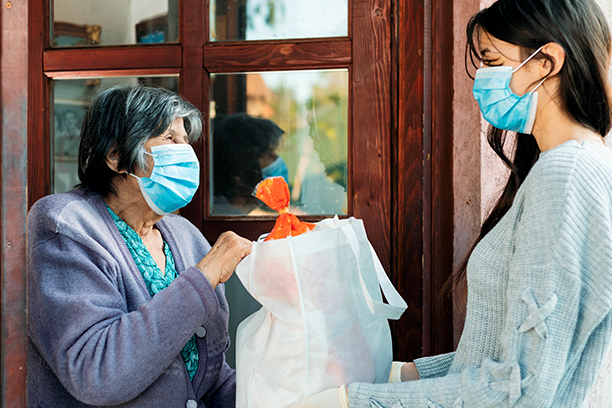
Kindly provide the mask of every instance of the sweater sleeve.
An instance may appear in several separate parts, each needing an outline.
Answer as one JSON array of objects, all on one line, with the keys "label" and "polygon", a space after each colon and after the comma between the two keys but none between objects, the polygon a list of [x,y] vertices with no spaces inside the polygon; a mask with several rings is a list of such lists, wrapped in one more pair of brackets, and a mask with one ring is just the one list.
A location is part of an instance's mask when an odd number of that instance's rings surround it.
[{"label": "sweater sleeve", "polygon": [[[574,385],[576,381],[583,381],[582,390],[586,391],[600,364],[602,351],[595,357],[583,358],[591,352],[585,349],[595,336],[601,336],[599,344],[608,343],[610,336],[609,318],[612,300],[612,230],[609,185],[596,174],[589,174],[585,177],[573,173],[561,174],[553,169],[537,176],[524,193],[523,210],[517,221],[514,252],[509,262],[509,278],[506,291],[507,305],[505,325],[500,339],[502,353],[498,361],[486,357],[480,365],[441,377],[396,384],[350,384],[349,389],[350,407],[372,407],[375,400],[381,407],[518,407],[551,406],[557,393],[563,394],[564,388]],[[570,406],[579,406],[584,396],[573,393],[574,401],[563,401]]]},{"label": "sweater sleeve", "polygon": [[448,372],[449,369],[452,364],[455,354],[455,352],[452,352],[443,354],[416,359],[414,362],[418,371],[420,380],[421,379],[445,376]]},{"label": "sweater sleeve", "polygon": [[[140,394],[168,369],[188,340],[203,323],[218,311],[219,305],[215,292],[201,272],[194,267],[187,268],[166,288],[136,310],[128,311],[125,294],[121,292],[123,275],[118,262],[100,246],[95,246],[92,240],[74,239],[50,229],[46,238],[39,243],[32,243],[29,255],[28,299],[29,307],[29,335],[41,354],[64,386],[74,397],[87,404],[96,405],[116,405],[132,400]],[[37,219],[37,226],[46,221]]]}]

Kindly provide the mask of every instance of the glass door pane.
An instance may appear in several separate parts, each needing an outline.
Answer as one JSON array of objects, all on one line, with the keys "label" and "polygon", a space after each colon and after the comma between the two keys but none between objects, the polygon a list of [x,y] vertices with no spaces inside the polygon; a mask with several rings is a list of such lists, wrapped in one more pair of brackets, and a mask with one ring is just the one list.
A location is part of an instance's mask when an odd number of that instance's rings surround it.
[{"label": "glass door pane", "polygon": [[210,173],[210,214],[235,216],[277,214],[251,195],[258,181],[270,176],[283,176],[289,185],[291,193],[291,212],[298,214],[324,215],[347,214],[348,100],[348,70],[314,70],[229,74],[212,74],[210,97]]},{"label": "glass door pane", "polygon": [[169,43],[178,41],[178,24],[179,20],[178,9],[178,0],[108,0],[104,1],[94,0],[51,0],[53,13],[50,36],[52,47],[65,47],[103,45],[116,45],[144,43]]},{"label": "glass door pane", "polygon": [[121,77],[77,79],[63,79],[53,80],[51,86],[51,124],[52,158],[51,162],[53,179],[52,193],[59,193],[71,190],[79,182],[78,175],[78,164],[77,160],[81,123],[86,110],[92,97],[102,90],[114,85],[134,85],[140,82],[156,84],[171,90],[178,92],[178,76],[166,76],[162,77]]},{"label": "glass door pane", "polygon": [[348,0],[312,0],[304,1],[282,0],[239,0],[235,1],[221,0],[211,0],[210,5],[210,41],[263,40],[333,37],[348,36]]}]

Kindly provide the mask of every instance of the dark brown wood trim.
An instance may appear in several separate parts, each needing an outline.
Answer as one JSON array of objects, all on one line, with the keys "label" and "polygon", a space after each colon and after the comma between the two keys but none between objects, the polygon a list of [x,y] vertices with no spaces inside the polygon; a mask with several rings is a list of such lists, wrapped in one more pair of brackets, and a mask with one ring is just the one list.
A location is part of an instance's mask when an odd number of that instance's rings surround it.
[{"label": "dark brown wood trim", "polygon": [[[210,242],[214,242],[223,231],[231,230],[251,240],[255,240],[263,234],[269,233],[273,227],[277,217],[276,215],[264,216],[211,216],[209,215],[204,217],[204,235]],[[299,215],[298,217],[301,221],[315,223],[329,217],[329,215],[324,216],[316,215]],[[339,216],[340,220],[349,216]],[[206,179],[206,184],[210,179]],[[201,188],[204,188],[204,182]]]},{"label": "dark brown wood trim", "polygon": [[202,181],[198,190],[189,205],[181,210],[181,214],[187,218],[199,229],[203,230],[203,220],[205,189],[206,182],[208,175],[207,171],[208,163],[205,146],[208,141],[207,135],[208,105],[208,98],[203,96],[208,94],[208,79],[203,78],[202,60],[204,40],[203,32],[207,15],[203,14],[206,8],[201,0],[182,0],[181,4],[180,17],[181,21],[180,28],[180,39],[183,49],[180,88],[181,95],[197,107],[203,114],[204,123],[203,138],[193,146],[201,165],[200,176]]},{"label": "dark brown wood trim", "polygon": [[432,37],[431,72],[431,190],[431,320],[431,355],[452,351],[454,346],[453,333],[452,306],[450,300],[442,301],[440,297],[440,290],[452,271],[453,263],[453,200],[452,187],[453,173],[452,169],[453,123],[453,54],[454,50],[453,37],[453,0],[432,0],[432,22],[431,27]]},{"label": "dark brown wood trim", "polygon": [[[210,167],[210,143],[209,110],[205,114],[205,119],[203,129],[204,135],[202,145],[202,158],[201,163],[203,167],[202,171],[203,181],[200,187],[202,200],[199,214],[202,225],[202,232],[209,242],[214,242],[218,236],[216,233],[212,233],[208,227],[207,219],[210,211],[210,193],[211,187],[210,178],[211,174]],[[203,102],[206,106],[210,106],[210,74],[206,69],[202,68],[203,94]]]},{"label": "dark brown wood trim", "polygon": [[396,158],[396,189],[394,197],[396,220],[394,224],[394,270],[393,281],[408,304],[408,308],[401,319],[394,326],[395,358],[401,361],[409,361],[422,355],[423,309],[422,283],[423,279],[423,219],[424,215],[423,200],[423,146],[424,38],[424,1],[399,0],[398,5],[398,78],[397,125]]},{"label": "dark brown wood trim", "polygon": [[352,31],[353,35],[351,97],[352,142],[349,157],[352,190],[349,198],[352,203],[352,215],[363,220],[369,238],[387,272],[391,273],[391,71],[391,34],[392,30],[391,11],[391,1],[352,1]]},{"label": "dark brown wood trim", "polygon": [[432,0],[423,0],[424,16],[423,24],[424,28],[423,71],[423,126],[422,147],[423,179],[422,250],[422,318],[423,323],[422,336],[422,356],[428,356],[432,354],[431,334],[433,330],[432,311],[434,305],[431,288],[432,280],[431,266],[432,262],[432,253],[431,248],[433,235],[432,230],[432,167],[431,163],[432,155],[432,49],[433,40],[432,35]]},{"label": "dark brown wood trim", "polygon": [[261,221],[249,221],[235,220],[235,221],[224,219],[226,220],[206,220],[204,228],[204,235],[209,242],[213,243],[224,231],[232,231],[250,240],[256,241],[262,234],[270,233],[274,226],[275,220]]},{"label": "dark brown wood trim", "polygon": [[171,68],[180,68],[182,64],[182,52],[180,44],[167,44],[169,45],[151,46],[146,45],[134,46],[77,48],[51,49],[43,52],[44,71],[64,71],[75,70],[79,71],[98,70],[108,70],[120,67],[124,69]]},{"label": "dark brown wood trim", "polygon": [[352,43],[350,39],[344,37],[339,39],[301,41],[297,40],[292,41],[248,42],[221,42],[209,43],[204,46],[204,66],[210,73],[225,72],[301,69],[322,69],[345,68],[351,64]]},{"label": "dark brown wood trim", "polygon": [[26,267],[27,262],[26,237],[27,193],[27,168],[28,50],[28,0],[16,2],[2,2],[1,6],[0,64],[2,75],[0,79],[1,139],[0,143],[2,147],[0,181],[1,218],[0,227],[2,235],[0,251],[0,271],[2,280],[0,285],[1,313],[0,355],[2,400],[0,405],[4,407],[26,407],[27,332],[26,327]]},{"label": "dark brown wood trim", "polygon": [[181,70],[178,68],[153,68],[151,69],[124,69],[102,70],[84,71],[80,70],[74,71],[51,71],[45,72],[45,77],[52,79],[95,78],[110,77],[133,76],[155,76],[180,75]]},{"label": "dark brown wood trim", "polygon": [[48,101],[49,101],[47,80],[43,73],[43,66],[42,53],[49,38],[46,13],[46,7],[47,1],[35,0],[29,0],[29,57],[28,72],[29,76],[28,93],[28,208],[32,206],[36,200],[50,193],[51,178],[50,165],[50,151]]},{"label": "dark brown wood trim", "polygon": [[354,96],[354,81],[353,66],[351,65],[348,70],[349,81],[348,96],[348,114],[347,133],[348,137],[347,144],[347,184],[346,188],[347,200],[347,214],[350,216],[354,216],[354,200],[353,185],[354,175],[352,169],[354,165],[354,158],[353,154],[355,150],[354,145],[356,142],[354,135],[355,120],[353,120],[354,114],[353,108],[354,104],[353,94]]}]

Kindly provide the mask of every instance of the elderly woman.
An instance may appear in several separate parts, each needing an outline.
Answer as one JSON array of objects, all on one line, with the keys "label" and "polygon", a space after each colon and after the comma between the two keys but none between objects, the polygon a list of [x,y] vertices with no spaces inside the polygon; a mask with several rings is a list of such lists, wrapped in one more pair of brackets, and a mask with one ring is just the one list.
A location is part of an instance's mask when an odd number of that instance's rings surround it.
[{"label": "elderly woman", "polygon": [[212,248],[199,231],[185,219],[173,213],[191,200],[199,184],[199,163],[190,144],[201,135],[202,125],[199,111],[175,94],[159,88],[137,86],[109,88],[94,99],[84,119],[79,150],[79,187],[71,192],[47,196],[33,206],[28,217],[29,260],[28,283],[28,406],[33,407],[83,407],[120,405],[124,407],[233,407],[235,403],[235,373],[225,362],[224,353],[228,346],[228,308],[222,283],[229,278],[238,262],[250,252],[252,243],[232,233],[224,233]]}]

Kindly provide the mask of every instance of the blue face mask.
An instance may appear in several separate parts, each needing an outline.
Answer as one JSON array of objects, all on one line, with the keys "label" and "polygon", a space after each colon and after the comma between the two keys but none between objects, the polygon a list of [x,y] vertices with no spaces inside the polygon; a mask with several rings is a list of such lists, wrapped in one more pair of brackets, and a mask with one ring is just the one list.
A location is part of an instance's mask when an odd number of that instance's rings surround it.
[{"label": "blue face mask", "polygon": [[262,175],[264,179],[269,177],[278,176],[283,177],[288,185],[289,182],[288,168],[282,157],[278,156],[276,160],[269,165],[261,169]]},{"label": "blue face mask", "polygon": [[154,166],[150,176],[141,178],[130,173],[133,177],[137,178],[140,189],[148,205],[156,214],[163,215],[173,212],[187,205],[193,197],[199,185],[200,172],[198,159],[192,147],[187,144],[179,144],[175,145],[159,145],[151,148],[151,153],[145,152],[154,158]]},{"label": "blue face mask", "polygon": [[515,95],[510,88],[510,81],[513,74],[521,68],[544,48],[542,46],[514,70],[511,66],[505,66],[481,68],[477,70],[474,83],[473,94],[479,104],[483,117],[492,125],[499,129],[528,134],[532,132],[537,108],[538,96],[537,90],[546,79],[542,80],[532,91],[522,96]]}]

